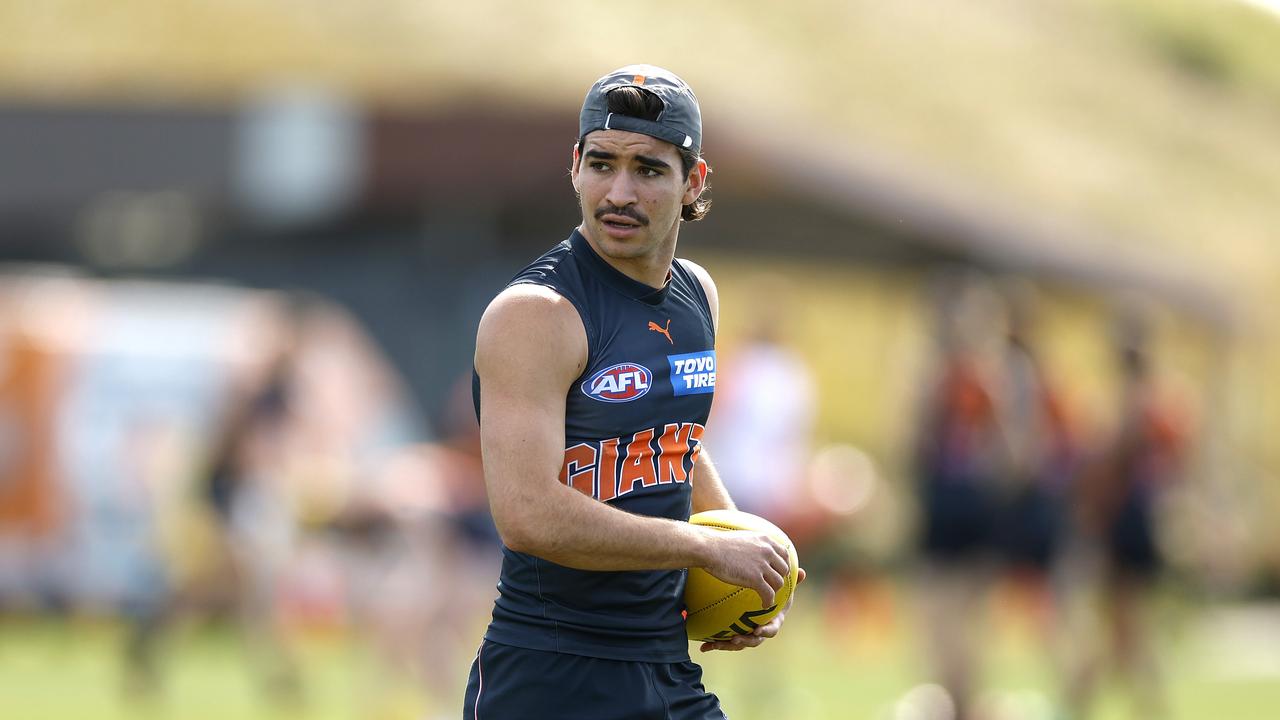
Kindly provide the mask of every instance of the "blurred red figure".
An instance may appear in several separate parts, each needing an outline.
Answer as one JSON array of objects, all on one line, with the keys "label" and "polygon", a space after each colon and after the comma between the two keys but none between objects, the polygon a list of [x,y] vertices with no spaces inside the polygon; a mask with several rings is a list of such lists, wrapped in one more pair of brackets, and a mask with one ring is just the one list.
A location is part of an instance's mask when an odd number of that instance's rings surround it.
[{"label": "blurred red figure", "polygon": [[1010,312],[1003,358],[1000,410],[1010,456],[1005,474],[999,532],[1011,598],[1028,614],[1041,641],[1045,643],[1057,669],[1061,670],[1064,640],[1060,618],[1068,590],[1061,564],[1068,538],[1068,502],[1072,480],[1079,470],[1080,446],[1069,406],[1067,388],[1049,375],[1036,344],[1039,299],[1031,286],[1013,283],[1003,290]]},{"label": "blurred red figure", "polygon": [[1149,329],[1144,319],[1134,315],[1123,318],[1115,342],[1121,377],[1119,424],[1081,476],[1075,505],[1077,529],[1097,559],[1096,571],[1104,615],[1106,638],[1105,651],[1081,659],[1068,687],[1068,704],[1074,718],[1086,715],[1099,671],[1106,666],[1124,675],[1132,684],[1141,718],[1158,718],[1166,715],[1162,687],[1145,610],[1162,565],[1156,534],[1158,498],[1182,473],[1192,423],[1188,407],[1158,380],[1152,368]]},{"label": "blurred red figure", "polygon": [[956,720],[972,718],[979,663],[978,648],[988,592],[995,577],[1003,478],[1007,473],[1010,454],[1008,440],[1001,425],[1002,339],[1004,308],[999,297],[985,284],[969,282],[943,299],[939,306],[939,355],[931,381],[927,382],[916,438],[916,473],[919,485],[921,570],[927,649],[936,677],[954,701]]}]

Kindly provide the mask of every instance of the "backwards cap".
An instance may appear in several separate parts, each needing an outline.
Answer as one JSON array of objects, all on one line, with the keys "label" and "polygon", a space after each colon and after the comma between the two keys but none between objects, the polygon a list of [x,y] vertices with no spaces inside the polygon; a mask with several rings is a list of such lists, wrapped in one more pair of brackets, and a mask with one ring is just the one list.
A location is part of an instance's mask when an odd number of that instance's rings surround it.
[{"label": "backwards cap", "polygon": [[[660,67],[640,64],[622,67],[600,78],[587,93],[580,115],[579,138],[595,130],[615,129],[645,134],[672,143],[678,147],[700,153],[702,131],[700,109],[695,95],[686,83],[673,73]],[[635,86],[651,93],[661,100],[664,108],[655,122],[608,112],[607,93],[624,86]]]}]

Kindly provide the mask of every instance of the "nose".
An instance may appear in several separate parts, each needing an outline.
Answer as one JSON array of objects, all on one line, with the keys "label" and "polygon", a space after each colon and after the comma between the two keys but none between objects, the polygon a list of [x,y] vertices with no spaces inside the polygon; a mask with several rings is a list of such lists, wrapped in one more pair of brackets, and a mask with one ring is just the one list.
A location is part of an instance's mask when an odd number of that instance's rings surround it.
[{"label": "nose", "polygon": [[637,198],[635,191],[634,180],[629,172],[618,172],[613,174],[608,192],[604,199],[614,206],[619,208],[636,203]]}]

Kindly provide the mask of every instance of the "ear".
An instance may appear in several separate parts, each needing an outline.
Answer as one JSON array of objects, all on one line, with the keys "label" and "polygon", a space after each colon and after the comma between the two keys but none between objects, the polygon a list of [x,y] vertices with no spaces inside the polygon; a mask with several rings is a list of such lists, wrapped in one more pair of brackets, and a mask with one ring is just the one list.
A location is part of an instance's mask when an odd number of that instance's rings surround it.
[{"label": "ear", "polygon": [[687,205],[692,203],[698,199],[706,187],[707,178],[709,171],[709,167],[704,159],[699,159],[693,168],[691,168],[689,175],[685,182],[687,186],[682,201],[682,205]]},{"label": "ear", "polygon": [[579,181],[580,171],[580,154],[578,144],[575,143],[572,150],[571,171],[571,183],[575,191],[580,195]]}]

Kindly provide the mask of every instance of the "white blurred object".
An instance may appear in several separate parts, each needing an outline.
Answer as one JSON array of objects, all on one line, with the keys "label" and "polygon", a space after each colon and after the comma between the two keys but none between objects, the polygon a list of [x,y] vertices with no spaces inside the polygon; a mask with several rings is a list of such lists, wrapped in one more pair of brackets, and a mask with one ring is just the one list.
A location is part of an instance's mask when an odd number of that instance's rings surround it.
[{"label": "white blurred object", "polygon": [[875,494],[879,479],[874,463],[866,453],[850,445],[837,444],[824,447],[815,454],[810,469],[810,488],[814,501],[826,511],[836,515],[852,515],[866,507]]},{"label": "white blurred object", "polygon": [[812,375],[806,363],[796,353],[775,344],[760,342],[743,347],[720,375],[723,387],[717,392],[715,420],[708,425],[708,440],[718,468],[735,501],[743,510],[775,520],[786,513],[794,501],[808,464],[809,442],[815,407]]},{"label": "white blurred object", "polygon": [[956,716],[955,703],[945,688],[936,684],[925,684],[914,687],[905,694],[895,706],[893,720],[954,720]]},{"label": "white blurred object", "polygon": [[1270,12],[1275,15],[1280,16],[1280,0],[1242,0],[1240,1]]},{"label": "white blurred object", "polygon": [[992,720],[1052,720],[1054,716],[1053,704],[1040,692],[1033,690],[1019,690],[1015,691],[997,691],[989,693],[980,698],[978,702],[978,716]]},{"label": "white blurred object", "polygon": [[350,207],[363,182],[364,149],[362,120],[353,105],[333,93],[306,87],[287,87],[260,95],[244,108],[235,142],[234,193],[240,206],[257,220],[276,225],[296,225],[330,218]]},{"label": "white blurred object", "polygon": [[1197,625],[1195,640],[1197,650],[1194,655],[1207,673],[1223,680],[1234,681],[1255,681],[1280,679],[1280,603],[1259,603],[1215,608],[1206,612]]}]

